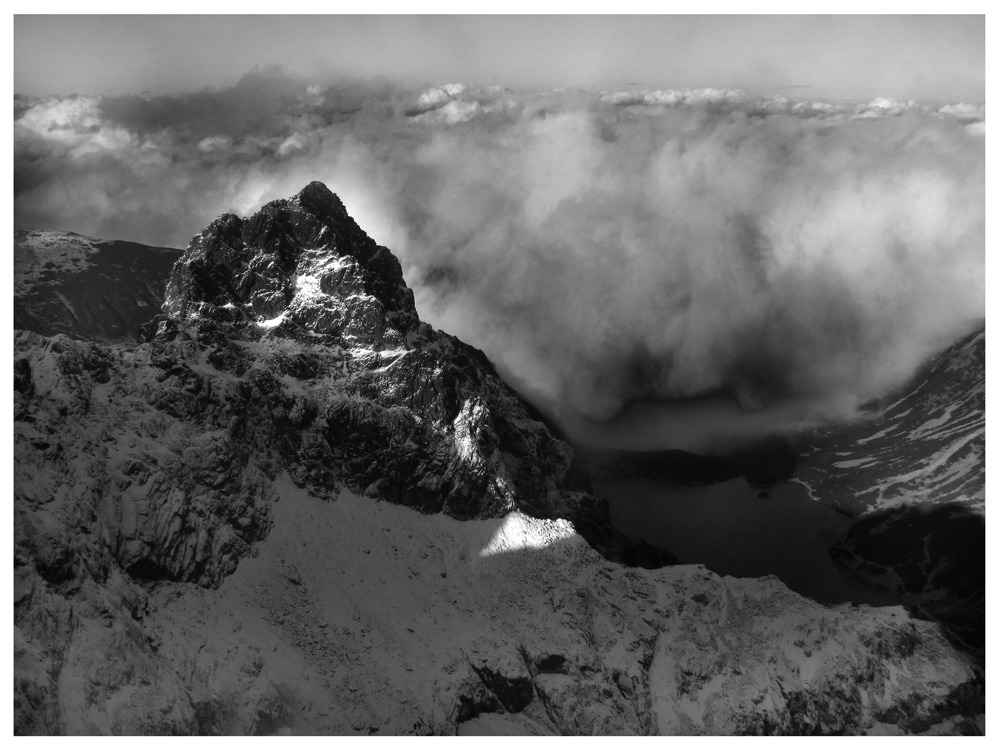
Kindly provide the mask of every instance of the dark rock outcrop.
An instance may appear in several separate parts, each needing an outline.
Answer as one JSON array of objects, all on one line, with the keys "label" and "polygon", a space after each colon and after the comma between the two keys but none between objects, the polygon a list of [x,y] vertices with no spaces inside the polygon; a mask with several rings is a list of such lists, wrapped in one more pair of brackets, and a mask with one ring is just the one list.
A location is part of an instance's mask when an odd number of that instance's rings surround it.
[{"label": "dark rock outcrop", "polygon": [[909,506],[874,512],[857,520],[830,551],[834,559],[896,596],[916,614],[942,623],[953,640],[962,648],[983,660],[985,655],[986,575],[986,546],[985,519],[962,504],[924,506]]}]

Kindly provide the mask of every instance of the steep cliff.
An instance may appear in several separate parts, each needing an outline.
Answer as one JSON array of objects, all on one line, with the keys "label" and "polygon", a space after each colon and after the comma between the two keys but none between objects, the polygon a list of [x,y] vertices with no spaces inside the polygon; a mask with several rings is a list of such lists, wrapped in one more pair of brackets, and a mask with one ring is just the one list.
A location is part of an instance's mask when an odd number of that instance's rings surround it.
[{"label": "steep cliff", "polygon": [[819,606],[771,580],[724,580],[697,567],[672,566],[670,553],[627,541],[610,529],[606,505],[593,498],[582,462],[496,374],[482,353],[420,322],[396,258],[366,236],[326,187],[314,182],[294,198],[272,202],[248,219],[223,215],[196,237],[173,268],[161,315],[146,325],[139,345],[96,343],[23,331],[15,333],[15,732],[20,733],[243,733],[520,731],[538,733],[973,731],[982,729],[980,671],[946,641],[937,623],[913,620],[902,610]]}]

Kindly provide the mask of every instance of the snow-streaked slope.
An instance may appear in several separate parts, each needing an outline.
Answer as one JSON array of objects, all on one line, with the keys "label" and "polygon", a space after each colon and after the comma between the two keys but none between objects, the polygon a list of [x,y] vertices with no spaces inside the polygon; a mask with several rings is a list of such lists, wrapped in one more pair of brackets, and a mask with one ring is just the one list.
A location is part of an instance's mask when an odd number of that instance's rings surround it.
[{"label": "snow-streaked slope", "polygon": [[832,503],[856,515],[906,505],[961,503],[985,516],[985,331],[979,329],[948,348],[913,379],[911,385],[867,419],[851,425],[828,428],[813,441],[813,452],[803,459],[796,477],[809,488],[815,500]]}]

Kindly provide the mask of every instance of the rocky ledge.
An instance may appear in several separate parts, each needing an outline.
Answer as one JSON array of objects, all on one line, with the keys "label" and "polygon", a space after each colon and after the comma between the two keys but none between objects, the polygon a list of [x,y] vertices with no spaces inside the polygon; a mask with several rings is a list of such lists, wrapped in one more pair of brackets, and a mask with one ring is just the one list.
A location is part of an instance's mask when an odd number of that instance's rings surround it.
[{"label": "rocky ledge", "polygon": [[358,228],[335,195],[316,182],[291,199],[272,202],[248,219],[223,215],[197,236],[173,268],[161,314],[144,327],[139,345],[102,344],[20,330],[15,335],[15,733],[491,733],[635,733],[974,732],[983,730],[981,672],[946,640],[937,623],[911,619],[903,609],[826,608],[792,593],[775,580],[724,580],[697,567],[671,565],[670,553],[627,541],[609,529],[607,507],[592,497],[582,460],[496,374],[484,354],[420,322],[397,260]]}]

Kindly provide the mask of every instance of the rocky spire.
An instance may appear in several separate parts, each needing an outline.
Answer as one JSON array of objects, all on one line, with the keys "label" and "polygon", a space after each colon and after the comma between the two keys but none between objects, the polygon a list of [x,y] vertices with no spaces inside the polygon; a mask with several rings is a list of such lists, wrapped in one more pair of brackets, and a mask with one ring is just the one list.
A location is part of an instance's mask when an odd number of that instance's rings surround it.
[{"label": "rocky spire", "polygon": [[271,201],[247,219],[230,214],[221,215],[193,240],[171,274],[163,309],[167,317],[180,319],[201,318],[271,327],[287,323],[302,326],[316,333],[373,339],[398,338],[420,325],[411,291],[405,284],[400,263],[388,249],[375,243],[349,216],[341,200],[322,183],[313,181],[292,198]]}]

